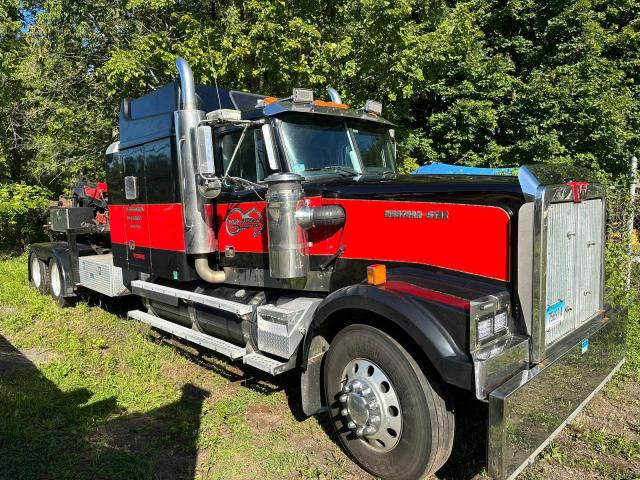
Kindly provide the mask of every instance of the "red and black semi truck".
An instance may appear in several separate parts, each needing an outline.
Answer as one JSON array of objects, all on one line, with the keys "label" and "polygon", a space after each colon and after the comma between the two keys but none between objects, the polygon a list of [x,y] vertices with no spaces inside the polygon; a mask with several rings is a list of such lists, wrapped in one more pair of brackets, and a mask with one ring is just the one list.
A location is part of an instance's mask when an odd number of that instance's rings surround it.
[{"label": "red and black semi truck", "polygon": [[32,245],[29,256],[30,282],[63,304],[88,289],[109,296],[138,295],[145,308],[129,312],[129,317],[275,376],[291,370],[299,371],[303,410],[309,415],[327,411],[340,442],[354,461],[371,474],[384,479],[420,479],[441,468],[451,455],[456,419],[454,397],[462,392],[488,405],[487,438],[487,470],[496,479],[512,478],[528,464],[623,363],[625,310],[607,302],[604,287],[605,202],[603,189],[581,171],[522,166],[512,175],[397,175],[394,126],[381,117],[381,104],[369,100],[359,109],[347,108],[333,89],[328,90],[330,101],[316,100],[312,91],[298,88],[286,99],[196,85],[189,64],[177,58],[180,80],[139,98],[123,100],[119,120],[119,140],[106,150],[106,185],[82,185],[72,202],[51,209],[51,242]]}]

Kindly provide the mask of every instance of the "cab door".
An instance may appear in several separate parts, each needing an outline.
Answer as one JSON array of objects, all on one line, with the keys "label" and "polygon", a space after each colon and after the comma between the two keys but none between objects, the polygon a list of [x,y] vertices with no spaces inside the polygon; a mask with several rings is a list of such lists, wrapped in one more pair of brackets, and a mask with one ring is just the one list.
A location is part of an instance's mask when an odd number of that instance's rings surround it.
[{"label": "cab door", "polygon": [[122,153],[124,176],[124,228],[127,256],[127,264],[130,269],[147,273],[151,273],[151,258],[149,244],[148,207],[145,174],[144,146],[128,149]]},{"label": "cab door", "polygon": [[265,197],[267,188],[262,182],[269,175],[277,170],[277,164],[269,156],[267,143],[265,139],[265,132],[270,126],[264,125],[248,128],[246,130],[234,128],[221,132],[217,137],[219,165],[223,177],[226,172],[230,178],[223,178],[223,190],[215,202],[216,214],[216,235],[222,266],[245,268],[268,268],[268,258]]}]

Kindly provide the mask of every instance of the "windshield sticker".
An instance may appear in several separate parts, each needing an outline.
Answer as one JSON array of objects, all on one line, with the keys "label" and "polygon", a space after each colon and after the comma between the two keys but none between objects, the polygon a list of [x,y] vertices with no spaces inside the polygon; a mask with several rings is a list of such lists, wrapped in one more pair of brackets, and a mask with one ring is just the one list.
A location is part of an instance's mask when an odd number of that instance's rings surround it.
[{"label": "windshield sticker", "polygon": [[293,171],[296,173],[301,173],[305,171],[305,165],[303,164],[295,164],[293,167]]}]

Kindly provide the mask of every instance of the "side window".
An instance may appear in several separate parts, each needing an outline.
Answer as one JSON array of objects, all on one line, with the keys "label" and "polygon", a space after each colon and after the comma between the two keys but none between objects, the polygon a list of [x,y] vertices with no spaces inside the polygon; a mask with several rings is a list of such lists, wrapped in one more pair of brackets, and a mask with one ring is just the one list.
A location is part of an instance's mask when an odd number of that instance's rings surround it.
[{"label": "side window", "polygon": [[[230,176],[238,177],[255,182],[262,181],[268,174],[267,167],[268,161],[266,147],[261,129],[248,129],[245,134],[242,143],[239,147],[228,174]],[[221,138],[221,146],[224,172],[228,168],[237,145],[242,135],[242,131],[238,131],[223,135]]]}]

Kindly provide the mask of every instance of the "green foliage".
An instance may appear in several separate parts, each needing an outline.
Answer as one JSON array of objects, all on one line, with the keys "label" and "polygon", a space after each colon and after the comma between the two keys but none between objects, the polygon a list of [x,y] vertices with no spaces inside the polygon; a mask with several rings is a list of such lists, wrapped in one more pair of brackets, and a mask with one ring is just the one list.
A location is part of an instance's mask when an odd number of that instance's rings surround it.
[{"label": "green foliage", "polygon": [[42,238],[43,234],[42,226],[45,221],[48,209],[50,192],[40,187],[21,184],[0,184],[0,251],[14,251],[23,249],[26,245]]},{"label": "green foliage", "polygon": [[140,95],[176,79],[174,56],[183,55],[192,65],[197,81],[278,96],[287,96],[294,86],[308,86],[322,97],[328,85],[335,87],[349,105],[357,107],[369,98],[383,101],[384,116],[397,124],[399,163],[405,173],[428,160],[482,166],[502,166],[535,163],[577,164],[597,170],[602,177],[616,180],[627,173],[629,156],[637,152],[639,142],[640,0],[589,0],[556,2],[467,0],[461,2],[404,0],[341,0],[334,2],[263,0],[220,1],[132,0],[0,0],[0,127],[5,134],[0,139],[0,180],[41,185],[58,195],[81,173],[97,178],[103,176],[103,152],[117,137],[117,115],[121,97]]}]

